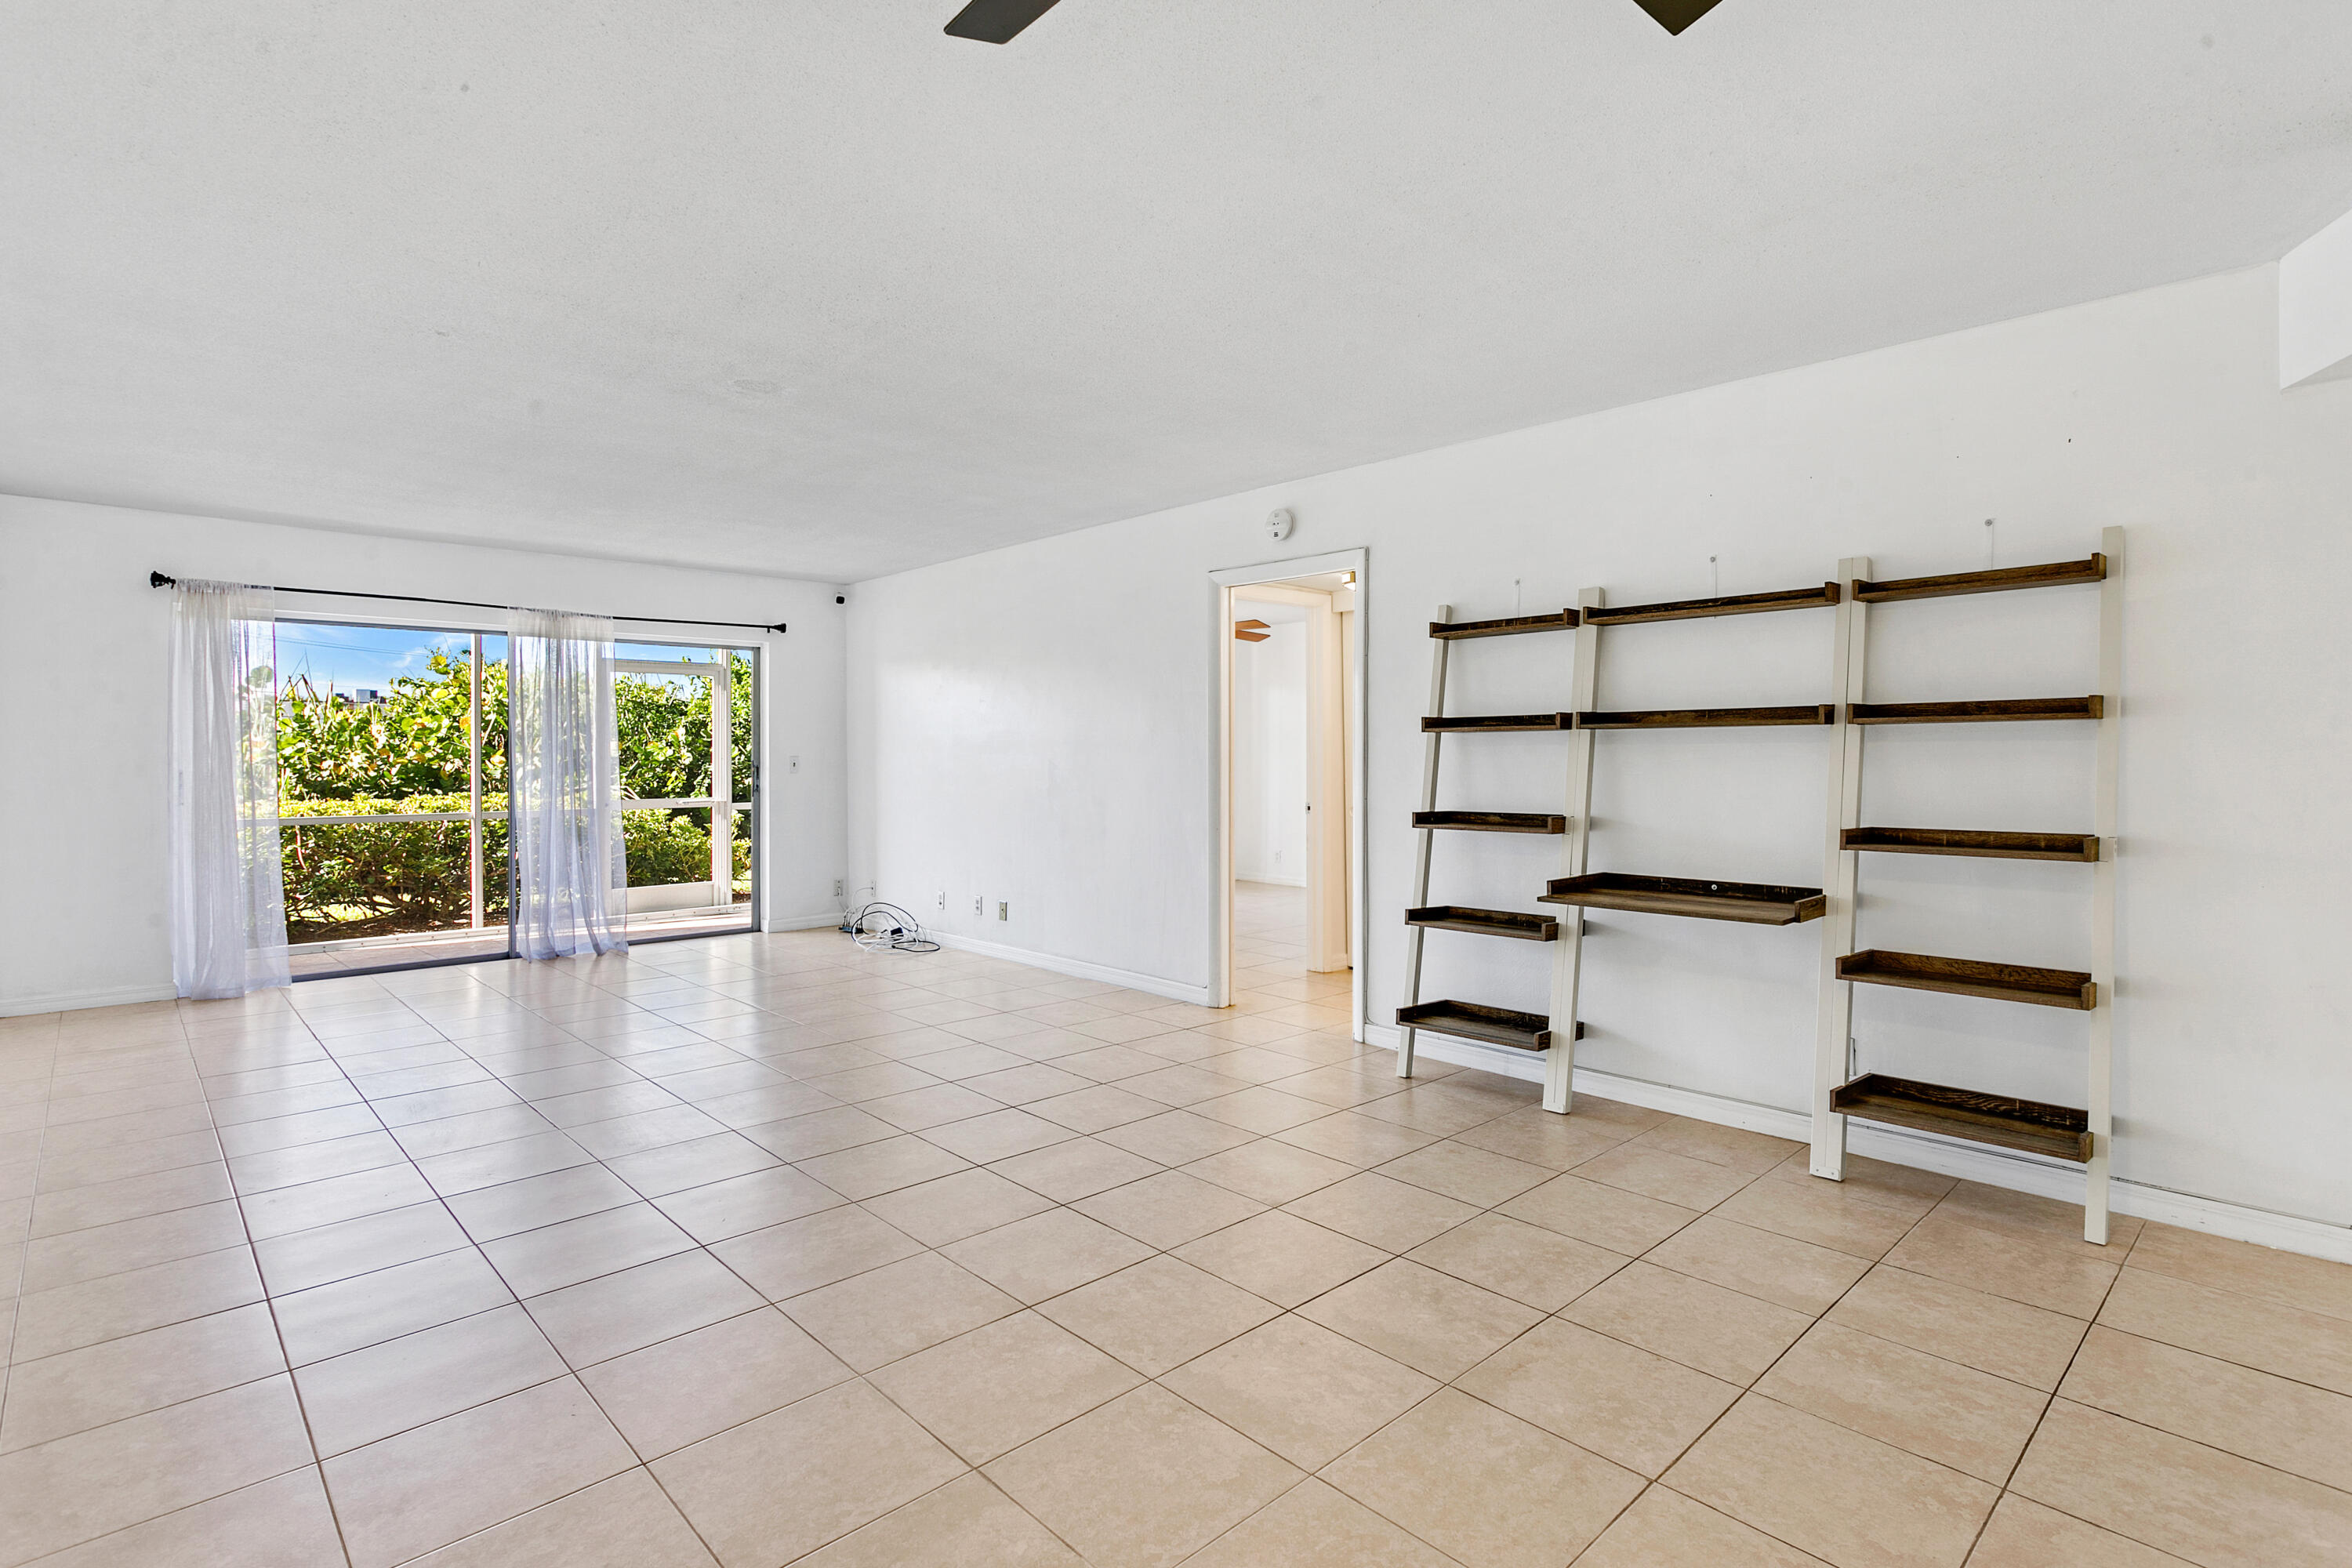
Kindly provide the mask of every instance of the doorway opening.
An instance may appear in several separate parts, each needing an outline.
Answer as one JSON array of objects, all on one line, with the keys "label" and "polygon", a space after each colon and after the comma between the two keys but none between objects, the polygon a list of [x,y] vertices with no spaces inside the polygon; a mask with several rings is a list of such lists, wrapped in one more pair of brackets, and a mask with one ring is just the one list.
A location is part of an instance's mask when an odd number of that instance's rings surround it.
[{"label": "doorway opening", "polygon": [[1222,877],[1223,917],[1218,1005],[1244,1005],[1278,1021],[1361,1035],[1362,1012],[1356,964],[1360,946],[1360,552],[1218,574],[1223,699]]}]

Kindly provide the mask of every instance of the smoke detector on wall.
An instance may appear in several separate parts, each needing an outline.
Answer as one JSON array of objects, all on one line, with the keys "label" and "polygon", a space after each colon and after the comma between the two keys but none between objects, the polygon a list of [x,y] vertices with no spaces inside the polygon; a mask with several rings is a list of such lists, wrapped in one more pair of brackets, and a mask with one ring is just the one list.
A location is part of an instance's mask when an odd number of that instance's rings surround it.
[{"label": "smoke detector on wall", "polygon": [[1270,539],[1276,542],[1286,540],[1290,535],[1295,526],[1295,515],[1289,509],[1284,508],[1270,512],[1265,521],[1265,529]]}]

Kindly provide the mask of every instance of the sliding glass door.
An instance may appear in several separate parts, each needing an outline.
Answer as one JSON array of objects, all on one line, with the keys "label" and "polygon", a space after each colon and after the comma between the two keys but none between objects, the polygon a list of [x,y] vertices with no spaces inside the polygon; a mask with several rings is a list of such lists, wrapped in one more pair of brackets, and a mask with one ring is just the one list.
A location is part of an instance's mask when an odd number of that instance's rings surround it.
[{"label": "sliding glass door", "polygon": [[615,686],[628,870],[628,931],[632,941],[751,929],[753,873],[752,810],[756,776],[756,661],[753,649],[630,643],[616,647]]},{"label": "sliding glass door", "polygon": [[281,843],[289,938],[297,975],[501,954],[508,952],[505,637],[500,634],[280,621],[277,639]]},{"label": "sliding glass door", "polygon": [[[504,956],[509,953],[506,637],[500,633],[280,621],[277,670],[282,861],[292,966],[297,977]],[[624,891],[632,941],[746,931],[753,927],[753,799],[757,771],[754,650],[635,643],[621,645],[615,673],[628,886]]]}]

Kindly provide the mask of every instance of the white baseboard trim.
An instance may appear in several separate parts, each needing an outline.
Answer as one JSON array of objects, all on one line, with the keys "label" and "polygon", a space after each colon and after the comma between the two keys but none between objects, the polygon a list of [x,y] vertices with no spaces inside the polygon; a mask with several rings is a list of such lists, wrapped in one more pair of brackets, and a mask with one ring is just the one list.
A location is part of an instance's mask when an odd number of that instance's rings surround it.
[{"label": "white baseboard trim", "polygon": [[927,929],[924,934],[947,948],[1008,961],[1082,979],[1093,980],[1198,1005],[1209,1005],[1211,992],[1207,985],[1194,985],[1082,961],[1047,954],[1004,944]]},{"label": "white baseboard trim", "polygon": [[762,930],[767,932],[784,932],[839,926],[845,917],[842,910],[771,919]]},{"label": "white baseboard trim", "polygon": [[1308,884],[1304,877],[1292,877],[1235,872],[1235,881],[1251,882],[1300,889],[1306,888]]},{"label": "white baseboard trim", "polygon": [[0,999],[0,1016],[26,1016],[58,1012],[170,1000],[177,995],[175,987],[168,984],[161,985],[123,986],[90,991],[37,994]]},{"label": "white baseboard trim", "polygon": [[[2352,1227],[2118,1179],[2110,1187],[2112,1211],[2277,1249],[2352,1264]],[[1848,1147],[1853,1153],[2078,1205],[2084,1200],[2084,1175],[2080,1167],[1906,1130],[1849,1121]],[[1580,1068],[1574,1074],[1575,1090],[1706,1121],[1804,1142],[1811,1140],[1811,1119],[1801,1112]],[[1544,1075],[1542,1058],[1514,1050],[1423,1033],[1417,1039],[1416,1055],[1517,1079],[1540,1082]],[[1365,1025],[1365,1042],[1395,1050],[1400,1034],[1393,1026]]]}]

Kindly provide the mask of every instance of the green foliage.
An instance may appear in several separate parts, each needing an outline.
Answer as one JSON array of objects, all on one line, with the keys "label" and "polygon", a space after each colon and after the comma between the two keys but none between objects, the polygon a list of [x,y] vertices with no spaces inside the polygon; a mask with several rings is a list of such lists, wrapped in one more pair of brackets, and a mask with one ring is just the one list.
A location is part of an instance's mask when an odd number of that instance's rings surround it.
[{"label": "green foliage", "polygon": [[[457,928],[467,924],[470,910],[469,821],[393,823],[348,820],[377,814],[467,811],[469,797],[461,794],[280,802],[281,842],[289,940],[295,942]],[[505,797],[485,799],[499,814],[485,820],[485,921],[504,921],[508,907]]]},{"label": "green foliage", "polygon": [[[399,823],[338,821],[357,816],[468,810],[467,729],[474,672],[470,659],[436,651],[425,675],[395,677],[374,704],[337,701],[299,678],[278,693],[280,807],[289,938],[297,942],[459,928],[470,920],[469,822]],[[624,795],[634,799],[695,797],[709,792],[710,714],[705,682],[624,674],[615,682]],[[663,808],[622,813],[629,884],[639,887],[708,879],[710,853],[707,810]],[[485,921],[496,925],[507,919],[507,667],[493,661],[482,672]],[[747,801],[751,794],[753,697],[752,661],[733,655],[732,798]],[[733,857],[736,889],[749,891],[748,814],[739,814]]]},{"label": "green foliage", "polygon": [[[640,799],[690,798],[710,795],[711,717],[706,680],[678,680],[625,673],[615,679],[616,721],[620,742],[622,784],[625,796]],[[754,695],[751,660],[740,654],[730,655],[734,703],[730,713],[731,800],[749,800],[751,784]]]},{"label": "green foliage", "polygon": [[[289,799],[397,798],[412,795],[460,793],[468,788],[467,731],[472,680],[471,660],[436,650],[426,675],[395,677],[374,704],[333,700],[299,677],[280,692],[278,702],[280,794]],[[624,795],[641,799],[698,797],[709,795],[710,716],[707,683],[625,673],[614,679]],[[730,655],[734,700],[731,714],[732,800],[748,800],[751,795],[755,690],[751,659]],[[508,687],[506,664],[499,660],[483,670],[484,789],[505,790]]]},{"label": "green foliage", "polygon": [[635,887],[708,881],[711,866],[709,832],[684,814],[659,810],[645,810],[622,813],[629,885]]},{"label": "green foliage", "polygon": [[[281,803],[281,841],[289,941],[296,942],[455,929],[467,925],[470,911],[468,821],[388,822],[365,820],[373,816],[466,811],[465,795],[421,795],[394,799],[373,798]],[[639,887],[707,881],[711,861],[707,814],[644,810],[621,813],[629,884]],[[486,923],[503,923],[509,908],[506,798],[485,796],[484,889]],[[750,846],[740,835],[732,844],[736,888],[749,893]]]},{"label": "green foliage", "polygon": [[[353,704],[318,691],[305,676],[280,690],[278,704],[280,795],[289,799],[399,798],[415,795],[462,794],[468,789],[467,730],[472,679],[472,661],[436,650],[431,657],[428,675],[396,677],[374,704]],[[506,667],[494,662],[483,672],[484,789],[504,791],[507,726]]]},{"label": "green foliage", "polygon": [[[702,882],[709,879],[711,850],[707,811],[640,810],[622,812],[630,887],[641,887]],[[734,887],[748,895],[751,867],[751,844],[742,814],[737,814],[736,833],[730,845]]]}]

